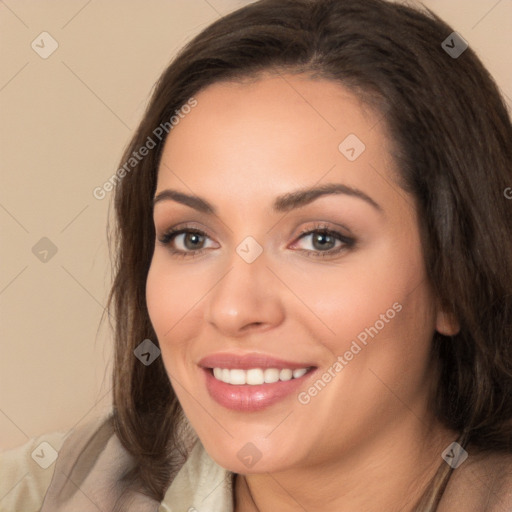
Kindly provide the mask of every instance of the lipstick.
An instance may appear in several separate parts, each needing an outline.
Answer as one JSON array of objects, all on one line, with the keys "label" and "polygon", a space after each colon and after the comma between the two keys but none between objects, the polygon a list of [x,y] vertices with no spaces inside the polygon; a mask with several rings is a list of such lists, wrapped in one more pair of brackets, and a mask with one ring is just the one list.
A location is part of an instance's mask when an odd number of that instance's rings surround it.
[{"label": "lipstick", "polygon": [[296,391],[317,368],[309,362],[288,361],[268,355],[255,353],[241,355],[225,353],[216,353],[201,359],[198,365],[202,368],[208,393],[216,402],[225,407],[232,410],[247,412],[262,410],[284,399]]}]

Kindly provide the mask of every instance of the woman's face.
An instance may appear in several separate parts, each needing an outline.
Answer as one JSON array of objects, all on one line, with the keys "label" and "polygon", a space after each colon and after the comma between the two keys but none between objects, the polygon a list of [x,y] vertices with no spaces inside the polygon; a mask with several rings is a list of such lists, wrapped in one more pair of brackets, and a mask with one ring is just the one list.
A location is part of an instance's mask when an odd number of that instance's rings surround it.
[{"label": "woman's face", "polygon": [[[431,386],[430,343],[435,329],[449,335],[450,328],[436,305],[427,283],[413,198],[396,185],[396,173],[383,121],[338,83],[287,74],[244,83],[217,83],[196,95],[197,105],[173,128],[165,144],[158,176],[154,217],[157,239],[147,281],[147,304],[169,378],[187,416],[207,451],[222,466],[238,473],[268,472],[321,463],[355,453],[383,436],[404,435],[404,427],[412,432],[423,418],[430,418],[426,400]],[[171,228],[181,233],[169,235]]]}]

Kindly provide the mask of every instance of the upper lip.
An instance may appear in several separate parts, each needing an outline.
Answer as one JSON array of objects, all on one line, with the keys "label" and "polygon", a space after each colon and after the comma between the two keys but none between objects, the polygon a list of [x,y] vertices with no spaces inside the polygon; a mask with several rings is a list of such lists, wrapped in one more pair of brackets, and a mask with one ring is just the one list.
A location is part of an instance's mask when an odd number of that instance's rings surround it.
[{"label": "upper lip", "polygon": [[288,369],[297,369],[314,367],[309,363],[288,361],[265,354],[255,353],[241,354],[219,353],[214,353],[203,358],[198,362],[199,366],[206,368],[219,368],[238,369],[265,368]]}]

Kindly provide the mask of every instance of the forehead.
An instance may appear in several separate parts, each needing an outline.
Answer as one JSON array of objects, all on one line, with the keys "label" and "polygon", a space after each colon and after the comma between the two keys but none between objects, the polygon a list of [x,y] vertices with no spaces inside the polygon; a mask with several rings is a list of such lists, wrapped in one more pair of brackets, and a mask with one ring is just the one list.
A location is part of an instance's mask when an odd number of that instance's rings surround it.
[{"label": "forehead", "polygon": [[382,172],[388,173],[393,166],[389,153],[389,145],[379,114],[368,107],[354,94],[337,82],[300,75],[283,75],[266,76],[240,82],[220,82],[207,87],[196,95],[197,104],[172,130],[166,140],[158,176],[157,190],[168,187],[234,199],[248,189],[253,194],[272,190],[274,195],[285,193],[292,187],[310,186],[319,182],[328,175],[328,181],[339,181],[359,188]]}]

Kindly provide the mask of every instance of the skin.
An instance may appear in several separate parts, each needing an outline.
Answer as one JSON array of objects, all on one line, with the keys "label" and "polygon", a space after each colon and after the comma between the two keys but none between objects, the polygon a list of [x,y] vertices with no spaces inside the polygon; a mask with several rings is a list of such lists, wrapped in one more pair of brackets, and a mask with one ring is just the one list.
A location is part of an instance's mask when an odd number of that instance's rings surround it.
[{"label": "skin", "polygon": [[[340,84],[299,75],[261,75],[257,80],[214,84],[195,96],[199,104],[173,129],[166,142],[159,171],[156,195],[169,188],[204,198],[217,208],[217,215],[208,215],[171,200],[159,201],[153,210],[157,239],[147,282],[147,305],[161,347],[163,361],[181,405],[208,453],[218,464],[238,474],[235,486],[236,512],[258,510],[386,511],[410,510],[441,463],[441,453],[457,436],[437,423],[427,405],[434,374],[428,355],[434,330],[451,336],[459,327],[437,304],[426,278],[414,199],[399,187],[384,121]],[[313,363],[318,369],[300,390],[306,390],[346,352],[359,333],[370,327],[397,302],[403,308],[306,406],[298,401],[296,392],[261,412],[228,411],[208,395],[198,363],[202,357],[218,352],[268,354],[287,360]],[[275,197],[298,189],[326,183],[338,183],[361,190],[380,206],[380,210],[358,197],[342,194],[325,195],[287,214],[270,209]],[[329,257],[308,256],[305,251],[323,252],[313,235],[300,236],[302,229],[314,230],[318,222],[357,241]],[[168,229],[186,222],[207,234],[205,240],[184,245],[184,234],[174,239],[174,248],[191,253],[195,246],[206,250],[195,257],[179,258],[159,241]],[[355,161],[349,161],[337,147],[350,134],[356,134],[367,148]],[[248,235],[257,240],[264,252],[248,265],[235,250]],[[249,470],[236,455],[250,441],[261,451],[261,459]],[[339,240],[326,248],[343,246]]]}]

